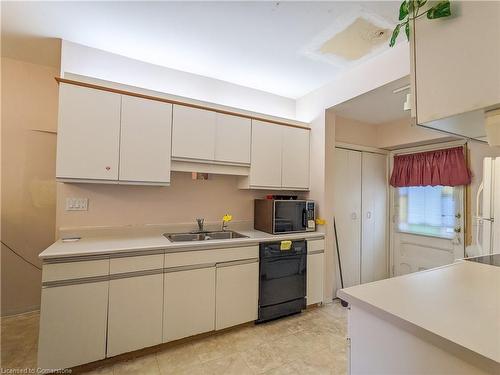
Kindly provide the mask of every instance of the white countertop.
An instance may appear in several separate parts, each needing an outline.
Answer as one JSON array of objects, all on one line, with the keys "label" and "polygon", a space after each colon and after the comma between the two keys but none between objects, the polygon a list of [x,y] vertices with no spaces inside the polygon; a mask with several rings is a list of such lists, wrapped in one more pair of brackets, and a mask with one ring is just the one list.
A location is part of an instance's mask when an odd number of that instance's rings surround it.
[{"label": "white countertop", "polygon": [[143,234],[134,233],[106,234],[83,236],[77,242],[65,242],[58,240],[38,255],[40,259],[50,259],[71,257],[90,256],[108,254],[116,254],[122,252],[164,250],[167,252],[175,252],[192,250],[238,246],[263,242],[278,241],[282,240],[308,238],[323,238],[325,233],[319,232],[311,232],[277,235],[273,235],[263,232],[255,230],[238,230],[237,232],[249,237],[243,238],[219,240],[179,242],[172,242],[162,235],[164,231],[158,230],[156,233],[151,231]]},{"label": "white countertop", "polygon": [[435,334],[490,359],[500,363],[500,267],[467,261],[459,261],[453,264],[429,270],[348,288],[338,291],[338,296],[354,305],[373,307],[394,317],[410,323]]}]

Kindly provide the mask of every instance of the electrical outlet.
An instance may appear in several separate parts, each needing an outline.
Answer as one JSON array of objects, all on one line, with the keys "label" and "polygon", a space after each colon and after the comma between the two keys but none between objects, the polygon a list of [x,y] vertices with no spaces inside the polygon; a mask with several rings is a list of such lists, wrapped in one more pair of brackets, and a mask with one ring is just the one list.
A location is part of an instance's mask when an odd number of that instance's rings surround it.
[{"label": "electrical outlet", "polygon": [[88,198],[66,198],[66,211],[87,211],[88,209]]}]

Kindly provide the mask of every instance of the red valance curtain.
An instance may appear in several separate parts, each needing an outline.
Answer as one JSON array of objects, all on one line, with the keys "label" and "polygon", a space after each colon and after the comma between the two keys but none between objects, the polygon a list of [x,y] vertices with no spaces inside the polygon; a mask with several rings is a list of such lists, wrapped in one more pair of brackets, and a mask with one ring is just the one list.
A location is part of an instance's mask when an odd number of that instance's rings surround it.
[{"label": "red valance curtain", "polygon": [[394,156],[394,165],[392,175],[390,180],[390,184],[395,187],[426,186],[430,185],[455,186],[470,184],[471,179],[471,175],[466,163],[464,152],[462,147],[456,147],[447,149],[411,154]]}]

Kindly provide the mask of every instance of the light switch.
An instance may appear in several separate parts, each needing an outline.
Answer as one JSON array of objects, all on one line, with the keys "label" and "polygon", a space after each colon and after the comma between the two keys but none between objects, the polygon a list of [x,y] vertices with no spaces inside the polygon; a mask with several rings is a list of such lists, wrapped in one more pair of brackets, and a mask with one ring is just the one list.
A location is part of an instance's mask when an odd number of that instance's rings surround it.
[{"label": "light switch", "polygon": [[84,211],[88,210],[88,198],[66,198],[66,211]]}]

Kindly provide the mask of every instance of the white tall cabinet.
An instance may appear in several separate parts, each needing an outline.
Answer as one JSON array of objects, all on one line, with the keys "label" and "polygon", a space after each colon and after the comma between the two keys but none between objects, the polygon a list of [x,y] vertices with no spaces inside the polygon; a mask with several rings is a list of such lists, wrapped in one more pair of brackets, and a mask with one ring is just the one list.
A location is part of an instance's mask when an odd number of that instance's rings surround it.
[{"label": "white tall cabinet", "polygon": [[386,278],[388,274],[387,224],[388,220],[387,213],[387,156],[381,154],[336,148],[335,153],[334,172],[335,176],[334,185],[334,202],[335,216],[344,283],[344,287],[347,287]]}]

